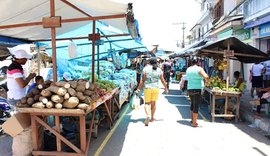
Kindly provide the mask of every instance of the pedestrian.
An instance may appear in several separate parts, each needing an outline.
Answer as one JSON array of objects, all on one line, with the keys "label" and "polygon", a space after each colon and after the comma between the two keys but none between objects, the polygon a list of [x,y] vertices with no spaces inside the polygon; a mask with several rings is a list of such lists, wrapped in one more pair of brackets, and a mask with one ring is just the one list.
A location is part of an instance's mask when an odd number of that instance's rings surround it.
[{"label": "pedestrian", "polygon": [[[143,73],[142,78],[136,91],[135,90],[136,94],[139,94],[141,88],[144,86],[145,109],[146,114],[145,125],[148,126],[150,119],[150,122],[152,122],[156,119],[154,117],[156,109],[156,101],[158,100],[159,90],[159,81],[160,79],[165,89],[166,94],[168,94],[168,89],[165,80],[164,81],[162,70],[158,67],[156,58],[151,58],[149,61],[150,65],[147,65],[143,70],[142,75]],[[150,111],[151,113],[151,120],[150,117]]]},{"label": "pedestrian", "polygon": [[260,116],[261,110],[261,106],[264,104],[269,104],[270,102],[270,87],[266,88],[257,88],[256,91],[259,95],[263,95],[257,99],[249,101],[251,102],[249,103],[253,105],[256,106],[256,110],[255,115]]},{"label": "pedestrian", "polygon": [[8,101],[12,106],[12,110],[15,111],[16,105],[16,104],[21,98],[25,96],[26,92],[26,87],[28,84],[36,75],[35,73],[30,73],[28,77],[25,77],[22,65],[25,65],[28,59],[32,58],[32,55],[28,52],[30,52],[30,46],[24,45],[20,45],[12,48],[9,48],[9,50],[12,55],[12,62],[9,66],[7,70],[7,81],[8,93],[7,91],[8,97]]},{"label": "pedestrian", "polygon": [[[252,86],[251,91],[251,97],[254,98],[254,90],[256,90],[258,88],[262,88],[263,86],[263,74],[265,73],[265,69],[264,65],[263,65],[258,62],[254,64],[253,65],[250,71],[251,79]],[[257,96],[256,94],[255,96]]]},{"label": "pedestrian", "polygon": [[263,75],[263,88],[267,88],[270,87],[270,60],[266,60],[268,61],[263,62],[263,64],[265,68],[265,73]]},{"label": "pedestrian", "polygon": [[171,68],[171,64],[168,59],[165,59],[165,61],[162,65],[163,76],[167,84],[167,88],[169,88],[170,78]]},{"label": "pedestrian", "polygon": [[193,127],[197,127],[198,125],[197,121],[199,104],[200,104],[202,96],[202,91],[204,87],[204,79],[207,83],[209,79],[209,78],[205,71],[204,71],[202,67],[198,66],[198,62],[197,59],[193,59],[195,60],[192,60],[192,66],[188,67],[186,71],[187,78],[188,82],[187,87],[189,96],[191,101],[190,112],[191,118],[191,122]]},{"label": "pedestrian", "polygon": [[31,84],[33,85],[30,85],[27,91],[27,94],[33,89],[35,88],[40,84],[44,83],[44,80],[42,76],[36,76],[35,78],[35,82]]}]

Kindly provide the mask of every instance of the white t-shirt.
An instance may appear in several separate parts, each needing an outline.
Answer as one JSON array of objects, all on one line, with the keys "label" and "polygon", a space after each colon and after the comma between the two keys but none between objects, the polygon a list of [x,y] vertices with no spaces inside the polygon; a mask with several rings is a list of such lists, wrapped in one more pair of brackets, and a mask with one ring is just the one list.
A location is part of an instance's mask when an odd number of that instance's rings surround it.
[{"label": "white t-shirt", "polygon": [[254,64],[251,69],[252,76],[262,76],[262,71],[264,67],[262,64]]},{"label": "white t-shirt", "polygon": [[146,74],[145,87],[146,88],[159,88],[159,81],[160,77],[163,73],[161,69],[159,68],[158,68],[155,70],[153,70],[151,65],[148,65],[150,66],[146,66],[143,70],[143,73]]}]

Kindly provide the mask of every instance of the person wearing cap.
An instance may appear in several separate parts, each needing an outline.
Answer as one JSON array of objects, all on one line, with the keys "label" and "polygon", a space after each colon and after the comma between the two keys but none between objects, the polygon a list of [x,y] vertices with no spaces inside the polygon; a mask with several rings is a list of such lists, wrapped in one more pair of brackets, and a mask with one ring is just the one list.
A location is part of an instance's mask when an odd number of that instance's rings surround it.
[{"label": "person wearing cap", "polygon": [[71,74],[68,72],[64,72],[63,75],[63,81],[71,81],[72,79]]},{"label": "person wearing cap", "polygon": [[[32,55],[30,53],[30,45],[28,50],[27,46],[21,47],[23,46],[17,46],[13,48],[9,48],[9,50],[13,57],[12,62],[9,66],[7,70],[7,86],[8,90],[7,95],[8,93],[8,99],[9,103],[13,106],[13,111],[15,107],[17,102],[19,102],[20,99],[25,96],[26,92],[26,87],[28,84],[36,75],[35,73],[31,73],[27,76],[29,77],[25,77],[24,72],[22,66],[23,65],[27,62],[28,59],[32,58]],[[28,52],[29,50],[29,54]]]}]

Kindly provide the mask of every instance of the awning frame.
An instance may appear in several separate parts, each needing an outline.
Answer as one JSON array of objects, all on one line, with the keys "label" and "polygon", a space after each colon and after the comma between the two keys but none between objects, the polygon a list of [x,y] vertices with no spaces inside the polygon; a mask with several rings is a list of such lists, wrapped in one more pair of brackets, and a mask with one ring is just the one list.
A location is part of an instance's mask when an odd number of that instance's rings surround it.
[{"label": "awning frame", "polygon": [[[97,40],[95,31],[96,27],[95,25],[96,20],[108,19],[121,18],[126,18],[126,14],[111,15],[103,16],[99,16],[93,17],[66,0],[60,0],[64,3],[76,10],[80,12],[84,15],[89,16],[87,17],[80,18],[64,19],[60,19],[61,23],[77,22],[88,21],[93,21],[92,40],[92,60],[94,60],[95,48],[95,41]],[[57,81],[57,77],[56,50],[56,27],[51,26],[53,27],[49,28],[51,29],[51,37],[52,53],[53,73],[53,81],[55,82]],[[24,27],[35,26],[39,26],[43,25],[43,22],[32,22],[28,23],[22,23],[18,24],[6,25],[0,26],[0,29],[6,29]],[[50,17],[55,17],[55,0],[50,0]],[[92,68],[92,80],[94,83],[94,68]],[[92,61],[92,67],[94,67],[94,61]],[[119,34],[122,35],[124,34]]]}]

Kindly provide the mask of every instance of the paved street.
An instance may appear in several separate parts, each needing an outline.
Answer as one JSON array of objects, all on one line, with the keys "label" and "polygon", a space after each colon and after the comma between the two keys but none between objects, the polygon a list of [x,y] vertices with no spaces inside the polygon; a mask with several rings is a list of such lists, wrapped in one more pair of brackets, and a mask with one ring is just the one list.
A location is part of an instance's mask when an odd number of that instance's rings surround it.
[{"label": "paved street", "polygon": [[144,110],[142,105],[139,110],[131,110],[123,107],[124,112],[122,118],[120,118],[112,131],[105,130],[100,132],[97,140],[93,140],[90,148],[89,155],[112,156],[166,156],[176,156],[180,155],[187,156],[205,156],[203,155],[212,156],[244,155],[247,156],[270,156],[270,140],[266,138],[263,134],[255,129],[248,127],[248,123],[241,122],[237,124],[234,124],[234,119],[232,122],[220,119],[215,123],[209,122],[210,118],[207,108],[207,106],[201,106],[199,123],[201,127],[196,128],[190,127],[189,108],[189,104],[185,96],[181,95],[177,89],[179,86],[172,83],[169,95],[160,95],[160,98],[158,102],[156,116],[157,121],[153,122],[147,128],[143,123],[145,115]]},{"label": "paved street", "polygon": [[[128,104],[124,105],[120,118],[116,121],[112,130],[109,130],[106,124],[100,127],[97,139],[92,139],[88,156],[158,156],[215,156],[241,155],[250,156],[270,156],[270,140],[265,137],[263,133],[255,129],[248,127],[248,123],[241,122],[235,125],[234,122],[218,119],[216,123],[209,122],[210,118],[206,105],[202,105],[200,109],[200,114],[199,125],[202,127],[194,128],[190,126],[189,109],[189,103],[184,95],[180,95],[180,92],[176,89],[180,86],[172,83],[169,95],[161,94],[158,102],[156,116],[157,121],[153,122],[147,128],[143,123],[145,115],[143,105],[138,110],[131,110],[128,106]],[[11,156],[11,138],[4,135],[0,139],[0,148],[1,156]]]}]

